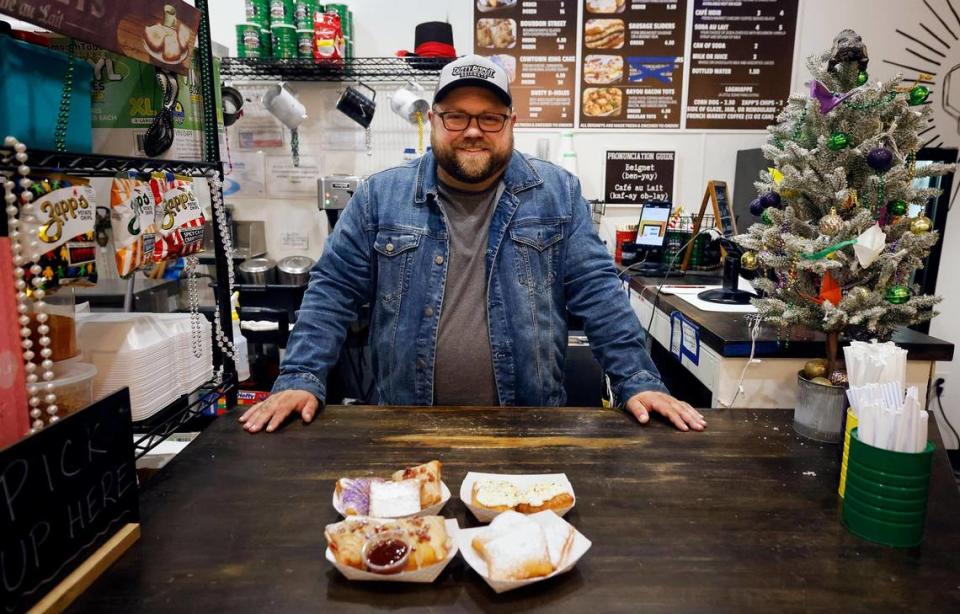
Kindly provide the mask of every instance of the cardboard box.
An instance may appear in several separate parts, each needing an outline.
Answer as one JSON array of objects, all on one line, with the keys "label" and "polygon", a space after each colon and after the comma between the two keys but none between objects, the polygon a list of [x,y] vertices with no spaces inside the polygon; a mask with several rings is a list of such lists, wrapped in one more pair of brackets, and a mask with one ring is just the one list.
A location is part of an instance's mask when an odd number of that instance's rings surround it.
[{"label": "cardboard box", "polygon": [[[237,394],[237,407],[249,407],[267,399],[270,395],[270,392],[264,391],[239,390]],[[221,396],[218,400],[216,406],[216,416],[224,414],[228,410],[225,397]],[[207,415],[214,415],[213,413],[207,413]]]},{"label": "cardboard box", "polygon": [[[92,102],[93,153],[112,155],[145,156],[142,139],[162,106],[163,98],[155,67],[79,41],[74,41],[76,56],[87,60],[94,69]],[[178,93],[173,114],[175,135],[173,145],[159,157],[164,159],[203,160],[202,99],[199,70],[195,53],[193,67],[188,75],[176,75]],[[64,37],[52,37],[51,48],[68,49],[70,41]],[[219,59],[214,60],[215,83],[219,84]],[[222,115],[218,107],[218,127],[222,134]],[[220,94],[216,86],[217,99]]]}]

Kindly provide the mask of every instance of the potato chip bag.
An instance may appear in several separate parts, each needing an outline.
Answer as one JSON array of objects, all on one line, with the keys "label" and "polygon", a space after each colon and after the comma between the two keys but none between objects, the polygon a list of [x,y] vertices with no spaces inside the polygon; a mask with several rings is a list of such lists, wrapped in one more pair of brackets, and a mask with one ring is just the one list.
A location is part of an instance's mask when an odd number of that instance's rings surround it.
[{"label": "potato chip bag", "polygon": [[188,178],[175,176],[171,173],[155,173],[150,181],[155,200],[155,223],[157,236],[154,248],[154,261],[159,262],[197,253],[203,250],[205,218],[200,204],[193,191],[192,180]]},{"label": "potato chip bag", "polygon": [[94,285],[97,280],[96,266],[95,221],[96,206],[94,190],[85,179],[50,173],[31,176],[33,183],[29,189],[32,193],[36,221],[28,222],[21,211],[21,232],[23,237],[24,255],[28,262],[25,278],[30,288],[36,287],[32,281],[35,276],[30,270],[34,264],[41,266],[40,274],[46,281],[40,286],[47,292],[69,285]]},{"label": "potato chip bag", "polygon": [[153,256],[155,241],[155,198],[149,183],[138,179],[134,173],[127,177],[118,177],[113,180],[111,191],[111,224],[115,249],[115,257],[118,274],[125,279],[137,270],[153,264]]}]

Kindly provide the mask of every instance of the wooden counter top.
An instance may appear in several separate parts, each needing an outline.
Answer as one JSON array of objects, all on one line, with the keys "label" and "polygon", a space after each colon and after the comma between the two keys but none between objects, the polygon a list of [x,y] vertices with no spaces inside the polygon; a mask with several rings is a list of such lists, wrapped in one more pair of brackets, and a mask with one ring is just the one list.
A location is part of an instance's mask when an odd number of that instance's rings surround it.
[{"label": "wooden counter top", "polygon": [[[942,448],[935,454],[926,538],[920,549],[900,550],[873,545],[850,534],[841,526],[837,493],[838,447],[800,439],[791,428],[791,410],[705,410],[710,429],[703,433],[681,433],[658,421],[643,428],[618,411],[575,408],[403,408],[327,407],[310,426],[294,421],[277,433],[249,435],[229,415],[217,420],[146,485],[141,497],[142,539],[73,604],[74,612],[361,612],[373,606],[394,610],[517,612],[535,608],[552,612],[725,611],[960,611],[960,496]],[[594,545],[571,573],[498,596],[458,556],[431,586],[349,582],[324,559],[324,526],[339,519],[330,502],[335,480],[342,475],[379,474],[434,458],[444,461],[443,476],[454,495],[441,513],[467,527],[478,525],[456,494],[467,470],[498,472],[566,472],[575,488],[578,505],[566,516]]]}]

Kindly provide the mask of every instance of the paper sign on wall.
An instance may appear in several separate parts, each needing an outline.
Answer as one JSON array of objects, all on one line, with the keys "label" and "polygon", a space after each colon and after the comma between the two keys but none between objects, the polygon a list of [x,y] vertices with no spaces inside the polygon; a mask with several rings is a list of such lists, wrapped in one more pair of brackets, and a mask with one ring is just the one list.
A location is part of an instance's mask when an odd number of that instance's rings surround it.
[{"label": "paper sign on wall", "polygon": [[263,153],[258,152],[233,152],[226,169],[223,187],[223,196],[248,197],[259,197],[265,195],[265,165]]},{"label": "paper sign on wall", "polygon": [[309,198],[317,199],[317,180],[320,175],[319,161],[313,156],[301,156],[299,166],[294,166],[291,157],[287,155],[278,155],[276,156],[266,156],[266,173],[270,180],[266,186],[267,196],[282,197]]},{"label": "paper sign on wall", "polygon": [[280,241],[280,245],[282,248],[294,250],[305,250],[309,249],[309,236],[305,233],[294,230],[289,231],[281,231],[279,237]]},{"label": "paper sign on wall", "polygon": [[700,346],[699,326],[690,320],[682,313],[675,310],[671,315],[671,344],[670,351],[681,363],[684,357],[695,366],[699,364]]}]

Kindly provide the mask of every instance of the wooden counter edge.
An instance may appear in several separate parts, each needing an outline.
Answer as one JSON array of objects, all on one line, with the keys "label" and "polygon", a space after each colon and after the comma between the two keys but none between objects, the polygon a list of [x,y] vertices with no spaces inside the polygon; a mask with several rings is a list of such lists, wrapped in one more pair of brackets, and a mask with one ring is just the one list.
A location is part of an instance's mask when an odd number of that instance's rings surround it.
[{"label": "wooden counter edge", "polygon": [[62,612],[123,554],[131,546],[140,538],[140,523],[127,523],[116,532],[113,536],[29,610],[29,614],[54,614]]}]

